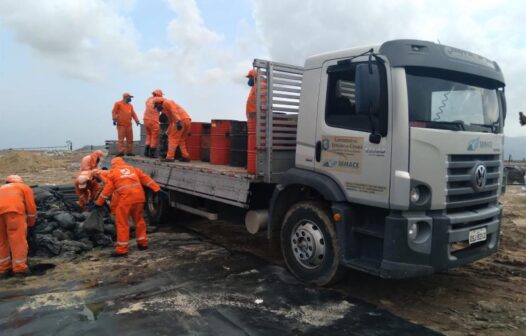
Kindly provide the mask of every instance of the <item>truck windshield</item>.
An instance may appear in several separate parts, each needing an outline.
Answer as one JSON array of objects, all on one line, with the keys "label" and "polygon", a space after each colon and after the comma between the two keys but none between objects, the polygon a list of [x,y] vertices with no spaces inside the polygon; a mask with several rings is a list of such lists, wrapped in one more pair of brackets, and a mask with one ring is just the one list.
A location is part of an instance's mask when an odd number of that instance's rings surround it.
[{"label": "truck windshield", "polygon": [[463,131],[490,132],[500,132],[500,110],[497,92],[497,84],[489,80],[457,73],[424,68],[406,68],[410,124],[415,126]]}]

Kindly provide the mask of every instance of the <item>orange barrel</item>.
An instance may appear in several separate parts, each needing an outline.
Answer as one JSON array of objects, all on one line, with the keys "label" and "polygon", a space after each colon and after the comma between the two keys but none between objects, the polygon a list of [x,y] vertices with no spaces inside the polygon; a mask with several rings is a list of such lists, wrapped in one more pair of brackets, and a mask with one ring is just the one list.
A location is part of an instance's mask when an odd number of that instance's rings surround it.
[{"label": "orange barrel", "polygon": [[189,135],[187,141],[187,148],[190,155],[191,160],[196,161],[201,160],[201,148],[203,128],[203,122],[192,122],[191,125]]},{"label": "orange barrel", "polygon": [[235,167],[246,167],[247,163],[247,122],[241,121],[231,121],[230,137],[231,141],[230,148],[230,166]]},{"label": "orange barrel", "polygon": [[230,134],[231,120],[212,120],[211,124],[210,141],[210,163],[220,165],[229,165],[230,161]]},{"label": "orange barrel", "polygon": [[210,136],[211,124],[209,123],[203,123],[202,126],[201,147],[201,155],[200,157],[201,161],[205,162],[209,162],[210,160]]},{"label": "orange barrel", "polygon": [[256,174],[256,147],[257,143],[256,134],[256,120],[255,118],[248,121],[247,126],[247,139],[248,137],[247,146],[247,172],[251,174]]}]

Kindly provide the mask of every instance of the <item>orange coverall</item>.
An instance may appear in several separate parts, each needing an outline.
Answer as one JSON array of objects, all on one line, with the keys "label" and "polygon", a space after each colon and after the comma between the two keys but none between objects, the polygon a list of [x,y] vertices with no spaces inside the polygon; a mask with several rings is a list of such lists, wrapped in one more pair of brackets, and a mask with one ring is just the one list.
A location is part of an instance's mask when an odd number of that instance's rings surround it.
[{"label": "orange coverall", "polygon": [[146,225],[143,216],[143,211],[145,200],[145,195],[143,189],[143,185],[155,192],[160,191],[160,186],[141,170],[126,164],[122,158],[116,158],[112,160],[112,168],[107,177],[108,182],[96,202],[96,204],[100,206],[113,195],[118,195],[118,202],[115,208],[117,236],[116,254],[128,254],[129,230],[128,218],[131,216],[136,225],[136,240],[138,245],[144,247],[148,246],[148,241],[146,231]]},{"label": "orange coverall", "polygon": [[[246,77],[254,79],[254,85],[250,89],[246,104],[246,108],[247,124],[248,132],[247,153],[256,151],[256,147],[257,141],[256,137],[257,115],[257,104],[256,89],[257,85],[260,85],[261,93],[260,100],[266,100],[267,98],[266,89],[267,83],[263,81],[260,83],[258,83],[257,78],[257,74],[255,70],[251,69]],[[249,173],[255,173],[256,166],[251,164],[247,157],[248,164],[247,169]],[[265,113],[266,109],[261,111]]]},{"label": "orange coverall", "polygon": [[0,186],[0,273],[8,273],[12,267],[13,273],[23,272],[28,269],[27,261],[28,245],[26,237],[27,233],[27,226],[33,226],[36,221],[37,211],[32,190],[30,187],[23,183],[11,183]]},{"label": "orange coverall", "polygon": [[80,166],[80,170],[83,171],[96,169],[100,160],[104,155],[104,154],[101,150],[97,150],[92,153],[82,158]]},{"label": "orange coverall", "polygon": [[[118,139],[119,147],[119,153],[125,154],[123,153],[131,154],[133,150],[133,143],[132,118],[137,123],[139,123],[139,120],[131,104],[121,100],[115,103],[112,112],[112,119],[117,122]],[[124,141],[126,138],[126,146],[125,148]]]},{"label": "orange coverall", "polygon": [[[104,185],[108,184],[108,175],[109,177],[110,170],[97,170],[94,172],[94,176],[100,180]],[[110,205],[110,210],[113,215],[115,215],[115,210],[118,204],[118,195],[114,193],[111,198]]]},{"label": "orange coverall", "polygon": [[155,149],[158,147],[159,137],[160,133],[159,114],[159,110],[155,109],[154,105],[152,101],[157,96],[150,96],[146,102],[146,106],[143,119],[146,132],[146,138],[145,145],[150,146],[150,148]]},{"label": "orange coverall", "polygon": [[[169,143],[168,146],[168,151],[166,159],[174,159],[176,150],[179,145],[182,157],[188,159],[190,158],[186,144],[191,124],[191,119],[189,115],[182,107],[172,100],[165,100],[163,104],[163,111],[168,117],[170,124],[167,131]],[[177,131],[176,121],[180,121],[182,125],[182,129]]]},{"label": "orange coverall", "polygon": [[[75,192],[79,198],[78,203],[79,207],[83,210],[88,202],[95,201],[101,189],[100,185],[97,182],[93,177],[94,177],[92,172],[88,170],[79,173],[75,181]],[[78,180],[80,176],[86,176],[88,179],[88,181],[85,188],[80,188]]]}]

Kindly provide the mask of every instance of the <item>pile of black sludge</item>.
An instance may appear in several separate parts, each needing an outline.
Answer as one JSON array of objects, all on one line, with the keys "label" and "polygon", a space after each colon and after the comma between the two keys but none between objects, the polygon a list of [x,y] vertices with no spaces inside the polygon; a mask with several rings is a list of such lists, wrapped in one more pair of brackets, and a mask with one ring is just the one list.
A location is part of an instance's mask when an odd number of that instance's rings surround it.
[{"label": "pile of black sludge", "polygon": [[110,215],[109,209],[105,207],[93,214],[89,212],[81,212],[76,203],[77,197],[74,192],[74,186],[53,186],[33,187],[38,213],[37,224],[28,230],[29,255],[45,257],[59,256],[67,258],[71,258],[79,254],[97,247],[103,247],[112,246],[116,234],[114,222]]}]

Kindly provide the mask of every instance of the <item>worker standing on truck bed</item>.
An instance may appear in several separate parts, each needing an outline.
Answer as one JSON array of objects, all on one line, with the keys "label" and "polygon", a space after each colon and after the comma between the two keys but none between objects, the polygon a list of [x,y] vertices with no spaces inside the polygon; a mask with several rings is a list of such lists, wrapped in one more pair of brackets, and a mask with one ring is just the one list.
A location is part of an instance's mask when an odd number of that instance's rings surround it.
[{"label": "worker standing on truck bed", "polygon": [[143,211],[145,200],[145,196],[143,186],[150,188],[154,192],[160,191],[160,186],[141,170],[128,164],[121,158],[117,157],[111,161],[111,169],[107,176],[107,183],[96,202],[96,206],[102,206],[106,200],[112,197],[112,208],[115,213],[117,236],[117,242],[116,249],[112,256],[117,257],[126,256],[128,252],[129,232],[129,226],[128,219],[131,216],[136,226],[136,239],[139,250],[144,250],[148,248],[148,242],[146,230],[146,225],[143,216]]},{"label": "worker standing on truck bed", "polygon": [[191,119],[188,113],[179,105],[175,101],[162,98],[154,98],[155,107],[159,112],[163,112],[169,120],[169,127],[167,131],[169,144],[166,158],[162,159],[162,161],[169,162],[175,161],[175,153],[178,146],[181,152],[182,157],[179,161],[186,162],[190,162],[190,156],[188,152],[186,144],[191,124]]},{"label": "worker standing on truck bed", "polygon": [[28,248],[27,237],[27,226],[32,226],[36,223],[37,211],[32,189],[23,182],[20,176],[16,175],[11,175],[6,178],[6,184],[0,187],[0,278],[4,278],[8,276],[11,268],[15,276],[24,276],[30,273],[27,263]]},{"label": "worker standing on truck bed", "polygon": [[145,110],[143,120],[146,133],[145,149],[144,156],[149,157],[155,158],[158,145],[160,132],[159,113],[155,107],[152,100],[156,97],[162,97],[163,93],[161,89],[157,89],[152,92],[152,96],[148,98],[145,104]]},{"label": "worker standing on truck bed", "polygon": [[[133,152],[133,141],[132,118],[136,123],[138,127],[140,124],[139,120],[135,112],[133,107],[130,103],[133,97],[130,93],[124,93],[122,100],[115,102],[112,112],[113,125],[117,126],[119,149],[117,156],[134,156]],[[124,142],[126,139],[126,147]]]},{"label": "worker standing on truck bed", "polygon": [[[256,94],[258,82],[257,74],[254,69],[250,69],[246,77],[249,81],[247,83],[250,89],[246,104],[246,111],[248,135],[247,154],[247,171],[252,174],[256,172],[256,168],[255,159],[251,159],[250,154],[256,152],[256,139],[257,99]],[[266,82],[262,81],[259,85],[260,85],[262,95],[260,99],[266,99]]]}]

